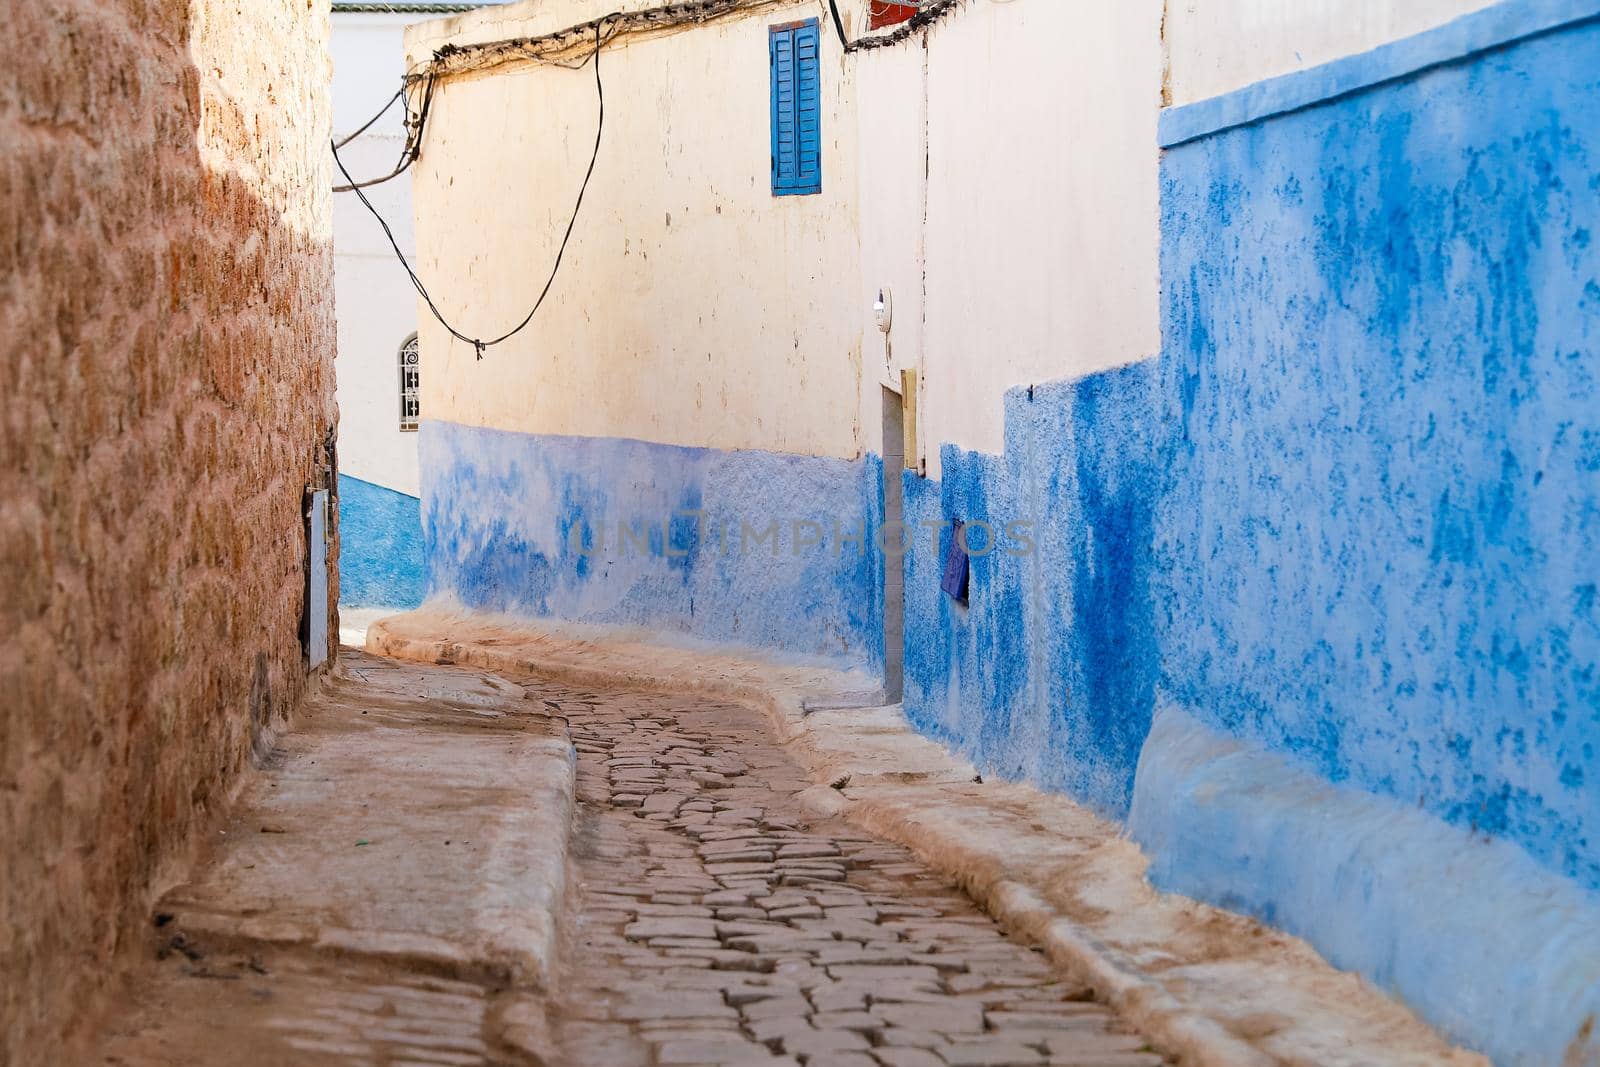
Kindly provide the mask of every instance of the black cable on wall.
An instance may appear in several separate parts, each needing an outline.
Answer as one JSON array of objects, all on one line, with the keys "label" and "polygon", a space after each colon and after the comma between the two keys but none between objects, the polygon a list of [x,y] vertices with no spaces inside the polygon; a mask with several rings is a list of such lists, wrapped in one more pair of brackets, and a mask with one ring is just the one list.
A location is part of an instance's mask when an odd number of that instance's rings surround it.
[{"label": "black cable on wall", "polygon": [[[358,130],[330,146],[345,184],[333,186],[333,192],[354,192],[379,224],[406,273],[435,319],[454,337],[472,345],[480,362],[486,350],[515,336],[531,323],[549,294],[561,266],[598,159],[604,129],[605,105],[601,60],[607,25],[616,25],[615,33],[630,28],[654,28],[662,25],[704,21],[779,0],[696,0],[630,12],[615,12],[598,19],[541,36],[462,47],[447,45],[436,50],[429,62],[405,76],[401,90]],[[541,52],[566,48],[575,33],[593,31],[594,44],[588,60],[594,63],[598,113],[594,150],[548,278],[528,314],[514,327],[491,340],[469,335],[446,320],[424,284],[402,252],[389,225],[362,190],[389,181],[405,172],[419,157],[437,77],[517,59],[541,60]],[[396,167],[384,176],[359,182],[352,178],[338,152],[376,122],[399,99],[405,99],[406,87],[420,80],[425,86],[414,123],[407,104],[409,134]],[[947,14],[965,0],[939,0],[924,4],[912,18],[888,33],[849,40],[836,0],[826,0],[844,54],[896,44]],[[560,65],[579,70],[584,63]]]},{"label": "black cable on wall", "polygon": [[378,222],[414,287],[434,317],[452,336],[473,346],[480,361],[488,348],[501,344],[520,332],[532,322],[551,290],[560,268],[596,166],[603,137],[605,113],[605,100],[601,66],[603,31],[607,18],[594,23],[595,44],[591,57],[594,67],[598,109],[597,127],[593,151],[570,218],[548,277],[538,297],[525,317],[508,331],[491,339],[470,336],[445,319],[425,286],[402,252],[389,225],[367,197],[363,188],[394,176],[410,165],[420,151],[422,133],[432,96],[433,80],[430,75],[413,140],[399,169],[384,179],[358,183],[353,180],[339,156],[339,144],[331,144],[335,161],[347,184],[334,191],[352,190]]}]

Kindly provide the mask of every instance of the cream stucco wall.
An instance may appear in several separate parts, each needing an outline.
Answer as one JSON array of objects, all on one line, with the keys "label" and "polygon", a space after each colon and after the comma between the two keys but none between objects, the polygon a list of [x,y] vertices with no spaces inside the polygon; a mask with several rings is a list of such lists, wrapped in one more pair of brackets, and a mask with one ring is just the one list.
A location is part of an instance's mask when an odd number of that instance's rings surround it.
[{"label": "cream stucco wall", "polygon": [[981,3],[934,26],[929,35],[925,355],[920,427],[931,475],[938,476],[938,444],[998,452],[1003,446],[1003,393],[1012,386],[1073,377],[1152,356],[1159,348],[1157,125],[1161,69],[1159,0],[1125,0],[1116,4],[1061,3],[1056,0],[1017,0],[1008,4]]},{"label": "cream stucco wall", "polygon": [[[1003,393],[1014,386],[1073,377],[1154,355],[1159,345],[1156,123],[1162,83],[1161,0],[1087,6],[1040,0],[971,4],[897,46],[842,55],[822,2],[805,0],[662,35],[621,37],[604,52],[608,125],[595,177],[554,291],[532,328],[483,359],[423,316],[424,416],[505,429],[842,456],[881,451],[881,392],[905,367],[919,371],[922,457],[935,477],[941,443],[996,452],[1003,446]],[[415,185],[419,266],[446,316],[471,335],[496,335],[517,322],[543,284],[591,150],[595,107],[592,73],[524,62],[452,77],[441,85]],[[803,17],[821,18],[825,107],[823,195],[776,198],[770,194],[767,26]],[[438,47],[548,33],[606,13],[604,3],[511,4],[409,29],[408,62],[415,66]],[[893,296],[893,328],[885,339],[871,309],[880,287]],[[852,30],[864,23],[858,3],[844,5]]]},{"label": "cream stucco wall", "polygon": [[[1003,447],[1003,393],[1014,386],[1076,377],[1154,355],[1159,347],[1157,122],[1165,90],[1180,103],[1381,44],[1485,5],[1483,0],[1316,0],[1290,5],[1262,0],[1132,0],[1114,5],[1032,0],[968,4],[897,46],[842,55],[821,1],[796,0],[663,35],[622,37],[606,51],[607,131],[593,185],[550,302],[530,330],[478,363],[469,347],[425,320],[425,414],[472,424],[550,433],[635,437],[672,443],[849,456],[880,449],[879,395],[907,367],[920,372],[918,435],[928,473],[937,477],[940,444],[994,452]],[[543,283],[590,151],[595,111],[591,73],[525,63],[450,78],[440,91],[428,144],[417,170],[419,262],[445,312],[471,334],[496,334],[518,321]],[[822,18],[826,117],[823,196],[772,198],[768,183],[767,25],[804,16]],[[531,0],[413,27],[406,38],[413,65],[440,45],[493,41],[557,30],[607,12],[597,0]],[[881,287],[892,293],[895,322],[887,340],[875,325],[871,304]],[[852,33],[864,23],[860,3],[844,4]]]},{"label": "cream stucco wall", "polygon": [[[860,330],[864,367],[862,405],[869,449],[883,454],[880,412],[884,387],[900,391],[900,369],[922,370],[923,336],[923,251],[925,239],[927,118],[925,85],[927,53],[919,40],[902,46],[860,53],[850,60],[857,87],[859,142],[857,147],[859,183],[860,284],[853,300],[839,312]],[[889,333],[881,332],[873,308],[880,292],[885,292],[892,313]]]},{"label": "cream stucco wall", "polygon": [[[763,6],[758,11],[655,36],[620,36],[603,54],[607,125],[594,177],[555,286],[532,326],[482,359],[425,315],[419,332],[428,360],[423,399],[425,417],[526,432],[636,438],[664,443],[852,457],[862,452],[860,330],[849,314],[859,282],[853,109],[844,61],[834,39],[823,39],[823,193],[816,196],[773,197],[771,190],[768,25],[820,15],[820,4],[804,2]],[[526,62],[442,81],[414,181],[419,269],[446,317],[469,335],[499,335],[521,320],[545,282],[592,150],[597,113],[592,66],[577,71]],[[405,38],[412,63],[445,41],[491,40],[560,28],[606,13],[611,4],[525,3],[415,27]]]},{"label": "cream stucco wall", "polygon": [[1216,0],[1167,0],[1165,35],[1168,52],[1167,90],[1170,104],[1183,104],[1225,93],[1258,81],[1355,54],[1440,25],[1461,15],[1491,6],[1494,0]]}]

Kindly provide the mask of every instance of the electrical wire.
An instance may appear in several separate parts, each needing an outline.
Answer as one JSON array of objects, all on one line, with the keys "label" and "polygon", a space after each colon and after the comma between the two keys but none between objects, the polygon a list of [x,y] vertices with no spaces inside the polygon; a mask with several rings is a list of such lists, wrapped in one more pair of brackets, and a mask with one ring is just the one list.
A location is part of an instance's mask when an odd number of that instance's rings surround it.
[{"label": "electrical wire", "polygon": [[[605,105],[600,53],[606,43],[633,23],[650,24],[679,20],[687,22],[702,21],[738,10],[742,5],[757,6],[777,0],[700,0],[627,13],[613,12],[593,21],[536,38],[519,39],[467,47],[445,46],[435,51],[431,60],[407,72],[400,89],[369,122],[339,142],[330,142],[334,159],[347,184],[335,186],[333,192],[354,192],[379,223],[413,285],[437,321],[455,338],[472,345],[480,362],[488,348],[510,339],[530,324],[550,292],[560,269],[597,162],[604,129]],[[582,69],[583,61],[574,64],[540,56],[534,50],[537,46],[557,44],[572,34],[593,29],[594,44],[590,59],[594,64],[598,111],[595,145],[568,224],[545,285],[527,315],[512,329],[490,341],[469,336],[447,322],[399,247],[392,230],[362,190],[391,180],[404,172],[418,159],[437,77],[473,68],[455,66],[461,58],[482,54],[489,64],[519,57],[571,69]],[[355,182],[338,152],[372,126],[399,99],[405,99],[408,86],[424,81],[422,98],[414,123],[406,101],[408,137],[395,168],[386,176]],[[965,0],[920,0],[918,13],[889,33],[848,39],[836,0],[825,0],[844,53],[896,44],[960,6]],[[614,25],[610,35],[605,32],[608,24]]]},{"label": "electrical wire", "polygon": [[936,22],[966,0],[918,0],[918,11],[907,20],[886,33],[865,35],[854,40],[848,39],[837,4],[837,0],[827,0],[837,34],[846,54],[894,45],[908,39],[919,30]]},{"label": "electrical wire", "polygon": [[357,138],[381,118],[397,100],[401,99],[404,93],[403,85],[376,114],[354,132],[337,142],[337,147],[344,147]]},{"label": "electrical wire", "polygon": [[631,32],[646,32],[703,23],[741,11],[751,11],[794,0],[678,0],[661,6],[613,12],[600,18],[539,35],[462,45],[447,43],[435,49],[430,60],[413,66],[406,76],[408,82],[420,79],[428,73],[450,76],[523,60],[565,65],[549,56],[563,53],[587,41],[597,25],[606,24],[613,28],[612,35]]},{"label": "electrical wire", "polygon": [[[337,143],[341,149],[371,127],[414,82],[427,83],[418,121],[413,125],[407,103],[407,125],[411,133],[395,167],[383,176],[359,182],[347,178],[347,184],[335,186],[333,192],[349,192],[378,185],[400,176],[411,166],[420,150],[422,127],[436,78],[519,59],[570,69],[582,69],[588,58],[569,63],[540,53],[544,49],[563,50],[564,44],[576,34],[612,27],[602,40],[606,43],[627,29],[702,22],[743,9],[752,10],[781,0],[697,0],[628,12],[614,12],[606,16],[537,37],[512,39],[469,46],[446,45],[434,51],[431,59],[414,64],[403,77],[401,90],[361,128]],[[836,0],[824,0],[844,53],[848,54],[900,43],[960,5],[965,0],[918,0],[919,10],[907,21],[885,34],[869,34],[851,41],[846,32]]]},{"label": "electrical wire", "polygon": [[[595,170],[603,137],[605,110],[604,84],[601,74],[601,52],[604,44],[603,29],[611,15],[594,23],[595,43],[591,58],[594,65],[598,110],[597,129],[593,151],[570,218],[549,275],[537,299],[525,317],[514,327],[498,337],[488,340],[470,336],[449,323],[439,310],[424,284],[406,258],[387,223],[362,190],[364,186],[372,183],[355,183],[339,156],[337,144],[330,142],[336,164],[348,183],[347,188],[355,194],[378,222],[415,288],[436,320],[454,337],[473,346],[478,360],[482,360],[487,349],[510,339],[530,324],[552,289],[580,213],[585,195]],[[401,170],[415,159],[420,150],[422,132],[431,102],[434,78],[430,75],[419,112],[412,145]]]},{"label": "electrical wire", "polygon": [[841,45],[848,54],[851,43],[848,38],[839,11],[836,0],[828,0],[833,22]]},{"label": "electrical wire", "polygon": [[356,191],[385,183],[405,172],[410,166],[415,156],[408,155],[403,157],[401,162],[395,169],[381,177],[356,182],[341,165],[341,169],[346,179],[346,184],[333,186],[332,193],[342,193]]},{"label": "electrical wire", "polygon": [[[350,192],[384,183],[398,176],[407,170],[420,154],[421,144],[434,90],[435,76],[430,74],[426,77],[421,101],[417,114],[413,119],[408,99],[404,105],[407,112],[405,124],[408,131],[407,138],[395,167],[391,172],[381,177],[358,182],[351,178],[341,165],[347,184],[334,186],[331,192],[338,193]],[[336,158],[338,149],[347,145],[385,113],[395,100],[403,98],[407,87],[403,82],[402,87],[384,108],[359,130],[333,146]]]}]

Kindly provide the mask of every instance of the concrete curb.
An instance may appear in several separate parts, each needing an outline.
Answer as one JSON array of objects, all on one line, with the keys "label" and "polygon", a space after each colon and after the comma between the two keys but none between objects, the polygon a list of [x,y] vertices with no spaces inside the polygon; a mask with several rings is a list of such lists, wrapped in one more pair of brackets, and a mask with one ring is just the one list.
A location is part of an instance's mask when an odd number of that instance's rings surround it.
[{"label": "concrete curb", "polygon": [[1065,973],[1091,987],[1099,996],[1138,1027],[1162,1052],[1177,1057],[1187,1067],[1272,1067],[1282,1062],[1232,1035],[1216,1021],[1184,1007],[1157,983],[1116,963],[1106,946],[1080,925],[1056,911],[1030,887],[991,871],[985,858],[961,851],[952,841],[931,843],[891,814],[876,810],[869,804],[848,804],[842,814],[853,822],[907,846],[956,880],[981,907],[1008,929],[1033,938]]},{"label": "concrete curb", "polygon": [[[187,881],[169,889],[157,903],[161,932],[203,942],[208,949],[241,953],[269,949],[304,952],[321,958],[381,964],[403,971],[536,994],[553,986],[561,941],[570,838],[575,812],[575,754],[564,723],[553,717],[527,733],[508,729],[491,749],[479,737],[483,726],[457,727],[465,707],[492,721],[512,723],[527,709],[522,689],[481,673],[434,671],[419,685],[416,668],[348,672],[323,688],[301,727],[280,737],[272,765],[241,795],[225,830]],[[323,772],[339,776],[344,789],[329,796],[320,784]],[[436,837],[473,840],[467,851],[439,848]],[[431,811],[436,791],[465,807]],[[465,872],[441,878],[445,866]]]},{"label": "concrete curb", "polygon": [[253,1063],[333,1066],[352,1062],[439,1062],[447,1051],[477,1063],[555,1063],[546,1004],[559,976],[576,802],[576,756],[567,723],[495,672],[403,663],[348,650],[290,729],[280,734],[182,878],[155,901],[148,956],[132,973],[114,1017],[96,1021],[95,1053],[68,1060],[139,1065]]},{"label": "concrete curb", "polygon": [[[705,696],[749,706],[767,716],[776,732],[818,782],[819,806],[915,851],[928,865],[952,878],[1000,923],[1035,939],[1068,975],[1086,984],[1150,1038],[1153,1044],[1188,1067],[1267,1067],[1274,1064],[1322,1064],[1315,1047],[1287,1053],[1229,1029],[1224,1016],[1179,1000],[1161,980],[1050,902],[1038,888],[1014,876],[994,854],[972,846],[969,839],[919,818],[920,807],[875,782],[931,791],[973,781],[971,775],[898,771],[844,782],[817,741],[830,728],[815,723],[850,711],[807,717],[806,702],[860,689],[860,679],[823,670],[740,663],[719,653],[608,642],[602,634],[581,628],[541,629],[521,623],[530,640],[437,638],[430,633],[468,633],[481,624],[424,612],[374,623],[368,634],[368,649],[402,659],[454,663],[530,676],[581,687],[626,687],[662,693]],[[1382,1048],[1393,1038],[1399,1050],[1391,1060],[1370,1062],[1450,1064],[1482,1063],[1478,1057],[1451,1049],[1405,1011],[1353,976],[1338,974],[1303,946],[1296,964],[1307,954],[1330,973],[1333,985],[1390,1003],[1391,1012],[1377,1019],[1367,1046]],[[1337,1045],[1341,1034],[1325,1035]],[[1239,925],[1252,921],[1229,915]]]}]

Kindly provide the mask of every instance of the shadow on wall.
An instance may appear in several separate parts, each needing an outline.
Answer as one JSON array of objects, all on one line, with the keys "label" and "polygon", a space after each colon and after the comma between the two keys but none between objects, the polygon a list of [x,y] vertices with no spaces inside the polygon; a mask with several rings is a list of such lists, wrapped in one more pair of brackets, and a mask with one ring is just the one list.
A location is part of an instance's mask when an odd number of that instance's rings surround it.
[{"label": "shadow on wall", "polygon": [[[325,26],[292,5],[261,13],[216,12],[204,41],[191,39],[191,0],[119,4],[92,0],[8,7],[7,75],[0,87],[0,277],[7,279],[7,338],[0,351],[8,417],[0,426],[0,588],[0,684],[9,700],[0,725],[0,1062],[25,1065],[58,1058],[114,959],[148,923],[145,891],[213,816],[251,753],[252,721],[280,727],[307,684],[299,630],[307,553],[301,508],[307,485],[325,484],[327,432],[333,421],[331,250],[325,230],[324,113],[316,112]],[[311,101],[289,129],[265,94],[270,79],[284,98]]]},{"label": "shadow on wall", "polygon": [[426,584],[419,499],[342,473],[338,479],[341,545],[340,578],[342,607],[411,609],[421,605],[426,593]]}]

